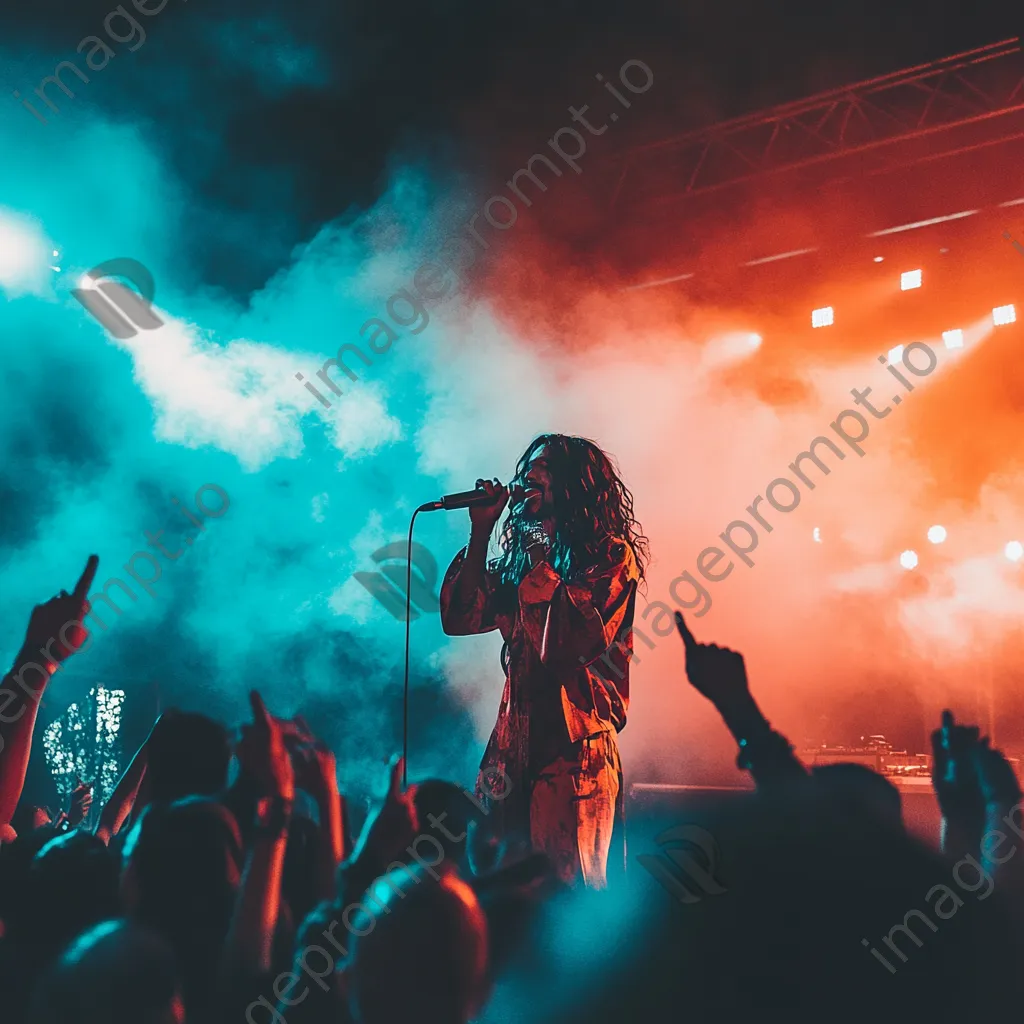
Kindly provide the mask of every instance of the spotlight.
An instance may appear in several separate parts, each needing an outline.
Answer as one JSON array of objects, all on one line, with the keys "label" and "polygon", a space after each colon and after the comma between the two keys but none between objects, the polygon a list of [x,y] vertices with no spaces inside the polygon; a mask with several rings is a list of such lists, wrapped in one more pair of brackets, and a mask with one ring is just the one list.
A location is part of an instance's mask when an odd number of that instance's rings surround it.
[{"label": "spotlight", "polygon": [[887,357],[890,363],[897,363],[901,361],[904,349],[904,345],[900,345],[890,350]]},{"label": "spotlight", "polygon": [[911,550],[906,550],[900,554],[899,560],[901,567],[907,570],[912,570],[918,566],[918,557],[915,551]]},{"label": "spotlight", "polygon": [[928,540],[934,544],[941,544],[947,537],[947,532],[944,526],[939,525],[935,525],[929,528],[927,535]]},{"label": "spotlight", "polygon": [[1016,317],[1014,304],[998,307],[992,309],[993,322],[995,326],[1004,325],[1015,322]]},{"label": "spotlight", "polygon": [[1005,557],[1013,562],[1019,562],[1024,556],[1024,545],[1019,541],[1014,540],[1007,543],[1004,550]]},{"label": "spotlight", "polygon": [[25,288],[31,289],[36,281],[38,269],[47,265],[44,242],[34,222],[0,208],[0,288],[18,290]]},{"label": "spotlight", "polygon": [[748,340],[751,349],[755,349],[759,348],[763,341],[762,336],[756,333],[750,333]]},{"label": "spotlight", "polygon": [[947,349],[953,349],[962,348],[964,343],[963,338],[963,332],[960,328],[943,332],[942,337]]},{"label": "spotlight", "polygon": [[812,311],[812,328],[819,328],[832,325],[834,322],[834,311],[832,307],[823,307]]},{"label": "spotlight", "polygon": [[922,271],[919,269],[901,273],[901,290],[905,291],[922,287]]},{"label": "spotlight", "polygon": [[880,263],[884,261],[884,257],[880,256],[873,257],[873,261],[877,263]]},{"label": "spotlight", "polygon": [[814,542],[821,543],[820,527],[814,527],[813,530],[813,538]]}]

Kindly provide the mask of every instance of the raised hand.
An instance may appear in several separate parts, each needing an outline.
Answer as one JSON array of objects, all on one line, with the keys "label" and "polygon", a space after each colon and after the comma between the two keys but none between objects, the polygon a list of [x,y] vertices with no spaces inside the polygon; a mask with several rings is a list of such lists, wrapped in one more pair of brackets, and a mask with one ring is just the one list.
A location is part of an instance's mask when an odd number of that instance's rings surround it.
[{"label": "raised hand", "polygon": [[496,479],[490,481],[481,479],[476,480],[476,486],[485,490],[488,495],[494,499],[492,504],[474,506],[470,507],[469,512],[473,530],[485,533],[489,535],[493,530],[509,502],[509,490]]},{"label": "raised hand", "polygon": [[289,802],[294,801],[295,785],[294,771],[280,722],[268,712],[258,692],[251,691],[250,702],[254,720],[252,725],[243,726],[241,740],[237,749],[237,755],[242,768],[262,789],[264,796],[281,798]]},{"label": "raised hand", "polygon": [[952,711],[943,710],[940,728],[934,731],[931,736],[933,752],[932,779],[938,803],[943,816],[943,846],[947,853],[961,848],[975,850],[983,826],[985,813],[985,801],[976,767],[976,750],[979,744],[979,729],[975,726],[956,725]]},{"label": "raised hand", "polygon": [[337,799],[337,762],[334,754],[325,743],[314,736],[303,718],[296,716],[290,724],[291,730],[285,734],[285,743],[291,753],[295,774],[296,785],[307,792],[321,803]]},{"label": "raised hand", "polygon": [[985,737],[976,744],[972,751],[973,768],[978,779],[980,793],[986,804],[1007,807],[1014,805],[1021,799],[1022,793],[1019,781],[1012,767],[1000,750],[991,748],[989,739]]},{"label": "raised hand", "polygon": [[386,865],[395,860],[416,838],[420,830],[420,824],[414,801],[415,786],[403,788],[404,758],[394,757],[389,764],[389,786],[385,801],[376,815],[368,822],[360,848],[359,858],[381,871],[386,870]]},{"label": "raised hand", "polygon": [[718,707],[749,699],[749,690],[743,655],[726,648],[715,645],[698,643],[687,626],[681,613],[676,611],[675,621],[685,649],[685,667],[688,680],[694,688]]},{"label": "raised hand", "polygon": [[[97,571],[99,559],[97,555],[90,555],[83,571],[71,594],[61,590],[59,595],[35,607],[31,614],[23,649],[27,657],[36,657],[40,651],[47,658],[59,664],[84,645],[88,638],[88,632],[80,623],[90,610],[88,594]],[[50,669],[55,670],[58,666],[50,662]]]},{"label": "raised hand", "polygon": [[965,726],[956,724],[952,712],[947,709],[942,712],[940,728],[934,731],[931,736],[933,755],[932,775],[934,788],[944,813],[947,807],[954,813],[964,808],[978,805],[980,798],[980,790],[974,764],[974,750],[979,740],[979,730],[977,726]]},{"label": "raised hand", "polygon": [[67,815],[70,827],[75,828],[87,817],[92,805],[93,791],[90,785],[77,778],[76,785],[71,794],[69,809]]}]

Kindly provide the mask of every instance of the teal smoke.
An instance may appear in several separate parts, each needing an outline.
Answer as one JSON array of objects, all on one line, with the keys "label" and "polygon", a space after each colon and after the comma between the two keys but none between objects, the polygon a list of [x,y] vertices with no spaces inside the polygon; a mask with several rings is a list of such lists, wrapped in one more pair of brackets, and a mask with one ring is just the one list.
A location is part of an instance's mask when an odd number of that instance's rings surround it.
[{"label": "teal smoke", "polygon": [[[248,690],[258,688],[274,713],[304,713],[339,753],[343,784],[359,791],[380,779],[386,759],[400,745],[403,626],[352,575],[376,569],[371,552],[406,535],[411,510],[421,502],[469,485],[437,464],[426,470],[417,435],[431,407],[424,348],[436,341],[436,320],[418,335],[398,328],[399,340],[361,373],[327,414],[293,376],[300,370],[309,378],[345,339],[358,343],[360,323],[384,313],[387,298],[421,263],[437,188],[414,170],[399,172],[384,208],[327,225],[270,280],[247,296],[229,296],[204,284],[182,255],[219,224],[199,214],[145,128],[99,119],[82,107],[44,127],[10,99],[0,114],[0,344],[3,362],[0,483],[0,609],[6,627],[0,647],[8,662],[20,644],[30,607],[74,583],[89,552],[100,554],[99,586],[114,576],[131,583],[124,567],[160,531],[169,550],[192,538],[175,561],[157,556],[162,569],[150,595],[140,588],[54,682],[43,720],[53,720],[98,682],[124,687],[126,724],[132,716],[133,690],[150,715],[153,682],[163,704],[207,711],[235,724],[246,715]],[[438,655],[446,646],[436,611],[414,621],[411,777],[438,774],[469,780],[480,748],[469,699],[447,683]],[[87,270],[117,256],[137,260],[152,272],[163,330],[114,339],[72,294]],[[425,518],[416,537],[433,552],[442,572],[466,534],[465,512]],[[195,512],[195,493],[209,483],[230,495],[230,509],[197,532],[173,500]],[[473,699],[496,704],[497,692]]]}]

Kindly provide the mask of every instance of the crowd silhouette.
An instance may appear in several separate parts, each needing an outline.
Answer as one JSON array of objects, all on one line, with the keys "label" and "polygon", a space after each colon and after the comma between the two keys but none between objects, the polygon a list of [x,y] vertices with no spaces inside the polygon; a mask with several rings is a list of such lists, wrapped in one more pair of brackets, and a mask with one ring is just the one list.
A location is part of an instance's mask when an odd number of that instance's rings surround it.
[{"label": "crowd silhouette", "polygon": [[[1020,939],[1024,894],[1022,791],[1010,763],[975,729],[944,713],[933,734],[934,788],[942,815],[942,832],[930,846],[903,829],[899,791],[883,777],[855,764],[808,770],[757,706],[741,654],[696,640],[680,613],[676,616],[689,683],[714,705],[738,744],[738,763],[757,783],[753,795],[718,807],[706,824],[722,845],[722,895],[684,908],[652,884],[597,892],[566,887],[543,856],[505,843],[486,804],[453,782],[434,779],[403,787],[403,763],[392,758],[385,797],[356,838],[350,835],[335,757],[302,718],[280,719],[252,692],[251,718],[236,731],[192,710],[161,714],[92,827],[87,828],[90,788],[80,781],[65,812],[25,806],[22,796],[40,697],[65,661],[87,642],[88,590],[98,563],[93,555],[76,587],[33,609],[24,643],[0,693],[0,1020],[14,1024],[171,1024],[230,1021],[253,1024],[463,1024],[471,1022],[737,1021],[991,1020],[1021,1007]],[[490,804],[508,794],[496,785]]]}]

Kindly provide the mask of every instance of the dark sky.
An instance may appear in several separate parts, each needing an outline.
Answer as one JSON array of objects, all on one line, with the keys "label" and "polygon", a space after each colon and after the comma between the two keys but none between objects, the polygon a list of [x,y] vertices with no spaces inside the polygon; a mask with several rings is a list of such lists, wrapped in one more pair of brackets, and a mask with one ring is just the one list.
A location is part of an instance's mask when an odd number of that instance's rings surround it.
[{"label": "dark sky", "polygon": [[[323,221],[373,204],[391,166],[410,156],[469,176],[506,173],[507,159],[520,160],[567,119],[565,108],[593,94],[594,75],[637,57],[656,69],[658,86],[645,98],[644,112],[617,133],[615,145],[652,138],[1012,36],[1019,20],[1015,8],[950,0],[863,0],[859,3],[745,0],[540,2],[497,5],[470,0],[324,3],[317,0],[169,0],[161,13],[143,20],[148,39],[132,53],[118,43],[118,59],[94,77],[80,102],[99,106],[107,116],[144,117],[178,173],[193,191],[196,246],[186,258],[200,280],[241,294],[263,282]],[[0,31],[16,77],[9,87],[30,90],[59,60],[71,58],[80,39],[101,31],[111,0],[43,0],[3,5]],[[296,68],[294,76],[267,69]],[[248,243],[256,232],[264,244]]]}]

